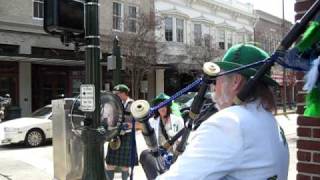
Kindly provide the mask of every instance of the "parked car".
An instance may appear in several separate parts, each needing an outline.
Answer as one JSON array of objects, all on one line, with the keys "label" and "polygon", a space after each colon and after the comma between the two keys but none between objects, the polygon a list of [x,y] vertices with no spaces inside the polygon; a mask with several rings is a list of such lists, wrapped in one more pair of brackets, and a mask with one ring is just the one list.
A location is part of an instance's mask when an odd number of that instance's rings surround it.
[{"label": "parked car", "polygon": [[0,123],[0,145],[3,145],[23,142],[27,145],[32,147],[36,147],[41,145],[48,139],[52,138],[52,125],[51,121],[52,113],[52,105],[47,105],[35,111],[32,115],[32,117],[27,117],[19,118]]},{"label": "parked car", "polygon": [[[180,99],[176,99],[175,102],[177,102],[180,106],[180,110],[182,113],[186,110],[189,110],[191,106],[195,96],[197,95],[197,93],[193,93],[191,94],[183,95],[181,99],[185,100],[183,101],[178,100]],[[207,91],[204,97],[204,101],[202,105],[202,108],[200,109],[205,109],[207,107],[211,104],[212,104],[212,97],[211,99],[212,92]]]},{"label": "parked car", "polygon": [[[189,114],[190,109],[192,104],[194,100],[194,97],[198,94],[196,93],[188,93],[190,94],[182,95],[180,99],[179,98],[175,100],[180,106],[180,111],[185,122],[188,120]],[[203,119],[203,118],[207,119],[208,118],[207,113],[212,114],[212,112],[216,112],[219,111],[215,108],[214,103],[212,100],[212,93],[214,92],[208,91],[207,91],[204,97],[204,101],[201,107],[199,117],[204,117],[199,119],[202,123]],[[208,109],[211,112],[207,112]],[[198,126],[201,124],[199,123],[200,124],[196,126]]]}]

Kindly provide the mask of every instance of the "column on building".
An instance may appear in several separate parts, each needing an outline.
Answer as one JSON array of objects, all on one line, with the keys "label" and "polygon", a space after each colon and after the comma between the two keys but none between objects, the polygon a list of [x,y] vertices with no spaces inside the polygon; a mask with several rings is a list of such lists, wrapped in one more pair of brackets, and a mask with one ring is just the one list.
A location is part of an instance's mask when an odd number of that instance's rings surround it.
[{"label": "column on building", "polygon": [[32,81],[31,80],[31,63],[27,62],[20,62],[19,65],[19,105],[21,109],[21,116],[30,116],[32,111],[31,107],[32,107],[31,85]]},{"label": "column on building", "polygon": [[156,94],[158,94],[162,92],[164,92],[164,75],[165,69],[156,69]]},{"label": "column on building", "polygon": [[[26,116],[30,116],[32,112],[32,94],[31,90],[32,84],[31,65],[32,66],[30,62],[19,62],[19,105],[21,109],[21,115],[22,117]],[[24,42],[26,43],[21,44],[19,50],[19,54],[31,54],[31,49],[30,45],[28,41]]]}]

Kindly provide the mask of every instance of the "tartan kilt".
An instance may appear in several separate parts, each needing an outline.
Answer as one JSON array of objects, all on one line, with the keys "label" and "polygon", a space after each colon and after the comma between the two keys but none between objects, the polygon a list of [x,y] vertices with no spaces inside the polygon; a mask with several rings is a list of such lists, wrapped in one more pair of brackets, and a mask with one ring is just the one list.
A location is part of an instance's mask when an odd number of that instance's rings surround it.
[{"label": "tartan kilt", "polygon": [[[110,146],[109,144],[108,147],[106,158],[106,163],[110,165],[119,166],[125,166],[130,167],[131,163],[131,133],[128,133],[120,136],[121,141],[121,145],[119,149],[115,150],[111,149]],[[134,165],[137,166],[138,164],[138,160],[137,149],[135,145],[135,152]]]}]

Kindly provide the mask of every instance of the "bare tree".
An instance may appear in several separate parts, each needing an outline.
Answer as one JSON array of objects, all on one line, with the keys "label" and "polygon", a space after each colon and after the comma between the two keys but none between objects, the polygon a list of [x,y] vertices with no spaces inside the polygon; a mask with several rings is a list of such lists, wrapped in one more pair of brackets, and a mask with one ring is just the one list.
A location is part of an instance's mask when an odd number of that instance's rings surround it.
[{"label": "bare tree", "polygon": [[206,35],[202,37],[195,37],[194,42],[189,45],[186,45],[186,51],[188,55],[189,55],[191,59],[193,64],[197,64],[201,66],[206,62],[215,60],[218,57],[222,56],[222,55],[224,51],[219,49],[214,45],[213,44],[213,37],[210,35]]},{"label": "bare tree", "polygon": [[[132,94],[133,98],[139,98],[140,92],[140,88],[141,81],[146,79],[146,76],[149,72],[154,70],[154,66],[156,62],[158,52],[157,49],[157,38],[155,34],[155,29],[160,27],[160,21],[155,16],[153,12],[149,14],[140,14],[134,21],[129,18],[125,18],[124,23],[128,26],[125,26],[125,32],[117,34],[119,36],[121,49],[124,60],[126,64],[126,68],[125,72],[131,79]],[[129,28],[133,31],[135,28],[135,32],[128,32]]]}]

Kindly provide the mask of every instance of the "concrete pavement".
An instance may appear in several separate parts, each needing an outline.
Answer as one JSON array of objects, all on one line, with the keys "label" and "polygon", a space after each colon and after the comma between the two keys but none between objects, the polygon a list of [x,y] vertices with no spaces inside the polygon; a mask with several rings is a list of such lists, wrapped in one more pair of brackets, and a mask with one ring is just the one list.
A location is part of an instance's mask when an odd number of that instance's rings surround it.
[{"label": "concrete pavement", "polygon": [[297,119],[298,115],[296,114],[289,114],[287,115],[282,115],[276,116],[276,118],[280,125],[284,130],[287,140],[289,146],[290,158],[289,171],[288,180],[291,180],[296,179],[297,169],[296,171],[297,157],[297,151],[296,142],[298,138],[297,135],[296,131],[297,127]]},{"label": "concrete pavement", "polygon": [[8,158],[3,158],[1,159],[0,168],[0,180],[48,180],[52,179],[52,175],[48,174],[46,171],[44,171],[40,168],[25,162]]}]

